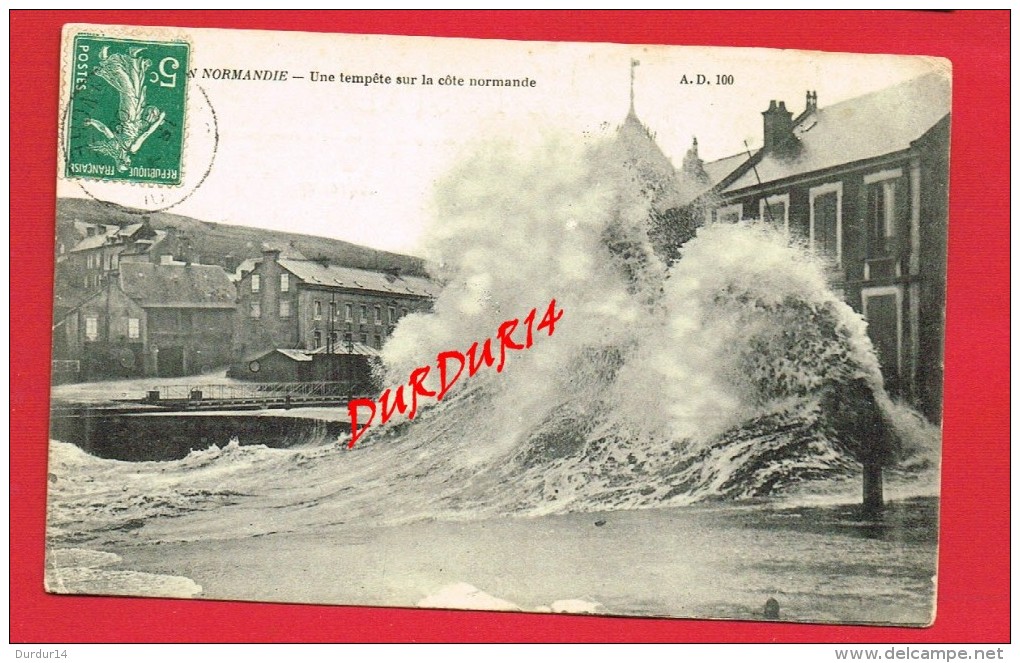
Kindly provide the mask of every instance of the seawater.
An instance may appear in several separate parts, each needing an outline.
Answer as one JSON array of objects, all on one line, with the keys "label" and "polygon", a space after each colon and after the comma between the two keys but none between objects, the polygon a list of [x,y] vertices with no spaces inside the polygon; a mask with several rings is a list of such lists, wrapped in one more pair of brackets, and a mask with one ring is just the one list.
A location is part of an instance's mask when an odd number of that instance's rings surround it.
[{"label": "seawater", "polygon": [[[445,284],[432,313],[405,316],[383,351],[387,380],[394,385],[445,350],[461,348],[492,333],[500,323],[553,299],[564,312],[553,338],[510,356],[503,373],[487,372],[456,386],[443,402],[424,408],[412,423],[399,419],[371,431],[350,451],[341,437],[293,450],[233,443],[194,451],[179,461],[128,462],[97,459],[60,440],[51,443],[48,539],[52,548],[123,546],[128,540],[143,543],[247,539],[331,531],[347,527],[402,527],[433,520],[450,522],[671,508],[723,500],[763,499],[790,505],[857,500],[858,449],[840,436],[823,401],[830,386],[858,379],[867,383],[900,442],[890,480],[895,495],[937,494],[939,431],[887,396],[863,320],[827,288],[824,264],[772,227],[751,223],[702,227],[671,265],[655,253],[647,235],[654,212],[648,186],[611,141],[581,149],[554,141],[526,152],[504,144],[482,146],[438,185],[425,250],[435,276]],[[934,568],[934,548],[911,549],[911,563],[923,576]],[[832,551],[821,533],[792,557],[816,560],[819,549]],[[712,526],[689,531],[692,550],[714,537]],[[911,590],[918,602],[931,604],[930,584]],[[719,546],[754,546],[754,537],[739,535]],[[646,561],[652,567],[671,564],[666,554]],[[782,548],[781,527],[770,537]]]}]

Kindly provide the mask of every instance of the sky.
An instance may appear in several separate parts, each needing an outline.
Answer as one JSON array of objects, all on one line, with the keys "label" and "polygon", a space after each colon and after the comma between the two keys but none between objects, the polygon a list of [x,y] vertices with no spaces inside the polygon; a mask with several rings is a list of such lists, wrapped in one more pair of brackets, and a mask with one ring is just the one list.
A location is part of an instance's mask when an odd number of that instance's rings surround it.
[{"label": "sky", "polygon": [[[139,34],[152,28],[132,28],[134,37],[188,39],[195,73],[188,90],[188,135],[183,187],[171,190],[58,178],[58,196],[91,197],[146,209],[160,209],[204,220],[320,235],[403,253],[418,254],[436,181],[480,144],[493,139],[528,146],[548,139],[551,133],[580,141],[610,135],[628,113],[633,60],[634,104],[638,117],[654,132],[659,145],[677,167],[695,135],[703,159],[710,161],[761,145],[762,112],[772,99],[783,100],[794,114],[803,110],[806,90],[817,90],[820,108],[948,66],[944,60],[910,56],[853,55],[783,50],[556,43],[192,29]],[[288,81],[236,81],[204,77],[205,69],[287,70]],[[470,87],[470,78],[531,78],[536,86],[519,88]],[[392,84],[365,85],[339,82],[341,75],[378,75],[391,76]],[[418,77],[414,85],[396,85],[397,77]],[[463,86],[439,84],[450,77],[463,79]],[[312,81],[312,74],[335,77],[333,81]],[[431,77],[434,85],[422,85],[423,76]],[[700,73],[710,84],[696,85]]]}]

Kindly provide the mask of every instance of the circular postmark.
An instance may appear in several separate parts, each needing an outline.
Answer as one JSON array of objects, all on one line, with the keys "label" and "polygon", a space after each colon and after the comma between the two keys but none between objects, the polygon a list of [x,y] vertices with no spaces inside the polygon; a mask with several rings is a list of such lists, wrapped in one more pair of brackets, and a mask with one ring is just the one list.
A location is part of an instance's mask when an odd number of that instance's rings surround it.
[{"label": "circular postmark", "polygon": [[79,190],[75,193],[105,204],[115,204],[125,212],[143,214],[168,211],[191,197],[202,185],[212,171],[219,143],[219,128],[217,115],[207,92],[200,85],[192,83],[193,94],[187,95],[180,179],[180,184],[168,185],[146,182],[112,181],[94,177],[68,177],[65,170],[68,159],[68,135],[72,105],[70,99],[63,111],[59,139],[61,162],[58,166],[58,176],[67,188],[73,187]]}]

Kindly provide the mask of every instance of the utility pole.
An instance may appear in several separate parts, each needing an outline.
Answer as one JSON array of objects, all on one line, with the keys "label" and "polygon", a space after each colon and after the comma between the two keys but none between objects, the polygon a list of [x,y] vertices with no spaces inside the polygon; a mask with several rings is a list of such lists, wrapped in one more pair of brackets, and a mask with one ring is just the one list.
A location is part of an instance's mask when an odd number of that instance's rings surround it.
[{"label": "utility pole", "polygon": [[333,340],[335,316],[336,310],[335,293],[331,293],[331,297],[328,315],[328,326],[326,347],[327,351],[327,355],[331,356],[334,351]]},{"label": "utility pole", "polygon": [[327,361],[329,362],[330,380],[334,382],[337,381],[338,357],[334,355],[336,351],[334,338],[335,330],[335,320],[337,313],[337,309],[335,296],[335,292],[332,292],[329,310],[328,339],[327,352]]},{"label": "utility pole", "polygon": [[882,464],[875,460],[866,460],[863,464],[863,491],[862,508],[864,519],[875,520],[881,519],[884,510],[883,487],[883,471]]},{"label": "utility pole", "polygon": [[[768,217],[762,220],[766,221],[770,224],[774,224],[774,220],[768,200],[767,195],[765,198],[764,211],[764,216]],[[756,167],[756,164],[752,162],[752,167],[759,187],[761,186],[762,182]],[[748,156],[750,162],[754,159],[746,140],[743,140],[745,150]]]}]

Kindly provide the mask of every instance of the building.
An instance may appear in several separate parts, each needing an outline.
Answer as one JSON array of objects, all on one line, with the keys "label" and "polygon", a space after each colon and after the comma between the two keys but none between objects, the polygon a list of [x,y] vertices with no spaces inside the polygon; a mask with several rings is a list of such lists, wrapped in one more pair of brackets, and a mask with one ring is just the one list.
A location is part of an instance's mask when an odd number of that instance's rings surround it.
[{"label": "building", "polygon": [[55,261],[59,263],[65,261],[69,252],[87,237],[95,234],[101,227],[103,233],[108,231],[108,227],[84,222],[76,219],[72,219],[65,223],[58,223],[56,229],[56,239],[54,247],[55,253]]},{"label": "building", "polygon": [[613,145],[619,151],[612,156],[621,160],[633,173],[650,203],[649,239],[656,254],[669,264],[679,259],[681,246],[695,235],[697,228],[703,224],[707,213],[716,206],[715,187],[747,160],[748,154],[740,154],[706,163],[699,157],[697,137],[693,138],[691,147],[684,156],[680,169],[676,169],[656,141],[656,134],[638,118],[634,104],[634,62],[631,69],[630,111],[617,129]]},{"label": "building", "polygon": [[313,350],[289,349],[273,349],[232,365],[228,371],[228,377],[266,383],[307,382],[340,382],[348,384],[349,393],[376,393],[381,386],[377,381],[379,361],[379,351],[359,343],[353,342],[349,344],[340,343],[337,348],[328,353],[324,347]]},{"label": "building", "polygon": [[247,360],[265,351],[277,349],[314,350],[324,347],[329,354],[355,343],[379,350],[392,332],[398,320],[409,313],[431,310],[432,300],[440,292],[437,283],[423,277],[402,275],[396,270],[384,272],[342,267],[328,262],[283,258],[279,249],[267,249],[249,272],[244,274],[238,283],[234,346],[235,358]]},{"label": "building", "polygon": [[113,377],[178,376],[202,372],[230,363],[236,291],[222,267],[206,265],[162,265],[145,262],[122,262],[117,270],[109,272],[101,288],[58,319],[54,329],[54,359],[59,360],[78,360],[78,378],[84,380]]},{"label": "building", "polygon": [[915,404],[932,422],[941,418],[949,147],[950,81],[937,72],[876,92],[821,108],[816,93],[808,91],[804,111],[795,117],[782,101],[772,101],[763,113],[763,147],[732,168],[732,160],[719,171],[731,171],[709,189],[685,204],[705,210],[705,222],[735,222],[745,219],[764,219],[827,258],[831,287],[868,321],[868,332],[878,354],[888,391]]},{"label": "building", "polygon": [[[101,287],[109,273],[117,271],[121,260],[156,262],[165,262],[181,251],[176,233],[153,229],[147,219],[139,222],[122,225],[75,222],[59,225],[56,250],[58,255],[57,282],[65,290],[91,291]],[[69,241],[75,241],[68,249]]]}]

